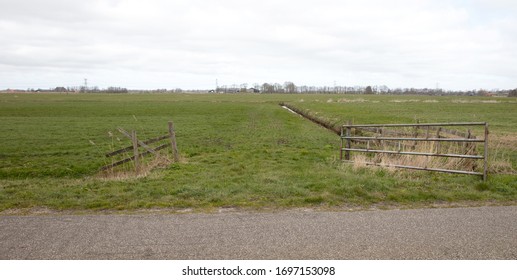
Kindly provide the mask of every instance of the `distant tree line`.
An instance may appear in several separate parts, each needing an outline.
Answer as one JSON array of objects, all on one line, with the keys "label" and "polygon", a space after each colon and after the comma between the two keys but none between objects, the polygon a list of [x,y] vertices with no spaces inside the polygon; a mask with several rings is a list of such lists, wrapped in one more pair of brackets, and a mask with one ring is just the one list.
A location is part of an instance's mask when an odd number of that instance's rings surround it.
[{"label": "distant tree line", "polygon": [[35,89],[31,88],[27,89],[27,92],[50,92],[71,93],[128,93],[128,89],[127,88],[119,87],[109,87],[104,89],[100,89],[100,88],[96,86],[92,87],[80,86],[78,87],[58,87],[47,89],[40,89],[42,88]]},{"label": "distant tree line", "polygon": [[[30,92],[52,92],[75,93],[126,93],[130,92],[137,93],[181,93],[185,92],[194,93],[258,93],[269,94],[273,93],[288,94],[348,94],[387,95],[426,95],[435,96],[446,95],[469,96],[500,96],[517,97],[517,89],[507,90],[487,90],[483,89],[458,91],[443,90],[438,88],[389,88],[385,85],[365,86],[305,86],[307,85],[297,86],[293,82],[287,81],[282,84],[278,83],[267,83],[260,84],[256,83],[251,86],[245,83],[237,85],[237,84],[219,86],[214,90],[206,90],[196,89],[184,90],[180,88],[171,89],[137,90],[131,90],[121,87],[109,87],[102,89],[96,86],[90,87],[83,86],[73,87],[59,87],[48,89],[36,89],[30,88],[25,91]],[[23,90],[8,89],[3,92],[18,92]]]},{"label": "distant tree line", "polygon": [[429,95],[433,96],[447,95],[470,96],[517,96],[517,89],[511,90],[487,90],[483,89],[460,91],[447,91],[437,88],[397,88],[391,89],[385,85],[367,86],[305,86],[307,85],[298,86],[291,82],[287,81],[282,84],[278,83],[272,83],[254,84],[252,88],[247,88],[247,84],[235,85],[218,87],[215,91],[211,90],[210,92],[224,93],[257,92],[266,94],[271,93],[302,94],[318,94],[322,93],[329,94],[360,94],[405,95]]}]

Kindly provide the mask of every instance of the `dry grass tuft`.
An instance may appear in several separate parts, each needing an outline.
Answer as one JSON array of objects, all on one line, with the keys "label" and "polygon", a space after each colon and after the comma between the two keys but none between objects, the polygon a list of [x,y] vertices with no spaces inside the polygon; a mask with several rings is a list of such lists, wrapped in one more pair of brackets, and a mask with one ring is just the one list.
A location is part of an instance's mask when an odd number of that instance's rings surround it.
[{"label": "dry grass tuft", "polygon": [[489,154],[489,173],[494,174],[517,174],[517,170],[513,168],[510,158],[510,154],[517,152],[517,136],[509,135],[502,136],[497,136],[490,138],[489,147],[490,145]]},{"label": "dry grass tuft", "polygon": [[364,168],[364,167],[368,166],[367,163],[370,162],[370,161],[366,155],[362,154],[355,154],[352,159],[353,161],[353,168],[356,169]]},{"label": "dry grass tuft", "polygon": [[[399,155],[387,154],[377,154],[370,159],[371,161],[384,165],[400,165],[413,166],[425,168],[437,168],[448,169],[467,170],[471,171],[476,169],[477,165],[476,160],[459,158],[450,158],[430,156]],[[378,148],[385,150],[399,150],[403,152],[435,153],[439,152],[443,154],[475,154],[475,147],[473,146],[469,147],[462,144],[452,143],[444,143],[433,142],[429,143],[423,142],[411,143],[408,141],[402,141],[400,147],[395,147],[388,145],[383,145]]]},{"label": "dry grass tuft", "polygon": [[[364,167],[371,163],[385,166],[389,169],[394,169],[387,166],[393,165],[416,166],[414,167],[458,170],[482,172],[483,165],[483,161],[474,159],[427,156],[403,155],[378,153],[374,154],[358,153],[352,153],[352,160],[354,163],[354,168],[359,168]],[[437,153],[438,151],[442,154],[482,155],[481,147],[472,144],[440,142],[417,142],[401,141],[400,146],[384,141],[379,145],[374,145],[370,144],[370,149],[388,150],[395,151],[399,150],[403,152],[406,151],[426,153]],[[509,154],[514,153],[517,149],[517,145],[509,144],[508,137],[502,138],[493,137],[489,139],[489,164],[488,172],[491,174],[517,174],[517,172],[512,166]],[[512,145],[514,150],[508,150],[508,145]]]},{"label": "dry grass tuft", "polygon": [[[157,156],[140,164],[138,172],[134,169],[134,164],[129,164],[108,170],[102,171],[95,176],[96,178],[106,180],[112,180],[119,181],[131,179],[147,177],[153,170],[167,167],[174,161],[165,155],[159,154]],[[180,158],[180,162],[183,162],[184,160]]]}]

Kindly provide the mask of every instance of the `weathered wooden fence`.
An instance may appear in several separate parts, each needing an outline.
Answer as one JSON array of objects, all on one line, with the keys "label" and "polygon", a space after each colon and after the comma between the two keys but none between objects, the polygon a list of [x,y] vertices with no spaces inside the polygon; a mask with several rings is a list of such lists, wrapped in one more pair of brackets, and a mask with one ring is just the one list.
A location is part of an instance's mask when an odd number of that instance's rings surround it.
[{"label": "weathered wooden fence", "polygon": [[[144,156],[152,154],[157,156],[157,152],[170,146],[172,151],[174,162],[179,161],[179,155],[176,142],[176,139],[173,122],[168,122],[168,134],[149,139],[143,141],[137,138],[137,131],[131,131],[131,133],[121,128],[117,128],[119,132],[132,141],[132,145],[126,147],[115,151],[110,152],[105,154],[106,157],[110,158],[115,156],[132,152],[132,156],[119,160],[104,166],[100,170],[108,170],[128,162],[134,162],[136,172],[139,172],[141,164],[140,159]],[[167,143],[163,143],[152,148],[151,144],[162,142],[167,139],[171,141]],[[140,147],[146,151],[140,152]]]},{"label": "weathered wooden fence", "polygon": [[[465,170],[441,168],[430,168],[426,166],[420,166],[393,164],[384,164],[376,162],[364,162],[364,164],[400,168],[474,175],[482,175],[484,182],[487,178],[488,162],[488,123],[483,122],[463,123],[427,123],[405,124],[384,124],[354,125],[350,122],[341,128],[341,144],[340,159],[349,162],[355,162],[351,160],[351,152],[356,152],[374,154],[414,156],[436,157],[455,158],[474,160],[483,160],[483,172],[477,172],[473,170]],[[472,134],[470,128],[464,132],[447,128],[445,127],[461,127],[484,126],[484,135],[483,139],[478,139]],[[458,143],[457,147],[462,147],[461,152],[441,152],[441,143]],[[436,143],[435,145],[431,145],[434,151],[418,151],[416,148],[418,143]],[[482,155],[477,153],[476,148],[476,143],[482,143],[484,147]],[[398,128],[411,128],[407,131],[394,130]]]}]

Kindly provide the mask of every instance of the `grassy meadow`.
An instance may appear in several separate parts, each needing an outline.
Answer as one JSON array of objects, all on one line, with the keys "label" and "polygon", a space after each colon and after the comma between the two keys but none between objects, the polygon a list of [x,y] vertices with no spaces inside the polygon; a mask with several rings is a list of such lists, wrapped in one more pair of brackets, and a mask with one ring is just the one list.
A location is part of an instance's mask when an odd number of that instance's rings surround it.
[{"label": "grassy meadow", "polygon": [[[416,207],[449,204],[516,204],[517,197],[517,100],[511,98],[465,97],[323,95],[195,94],[127,94],[123,95],[69,94],[0,94],[0,204],[0,211],[46,208],[57,210],[127,210],[163,208],[177,210],[209,211],[213,209],[232,207],[246,209],[271,209],[297,207],[347,208],[392,207]],[[357,168],[339,162],[340,138],[329,131],[283,109],[278,104],[281,100],[339,124],[351,119],[356,123],[393,123],[467,121],[486,121],[490,123],[491,160],[498,163],[486,183],[474,176],[369,168]],[[138,177],[130,174],[131,163],[120,169],[128,169],[124,176],[111,178],[99,173],[99,168],[110,162],[105,153],[131,144],[116,129],[137,130],[140,140],[166,134],[168,120],[174,121],[178,146],[182,160],[178,163],[162,165]]]}]

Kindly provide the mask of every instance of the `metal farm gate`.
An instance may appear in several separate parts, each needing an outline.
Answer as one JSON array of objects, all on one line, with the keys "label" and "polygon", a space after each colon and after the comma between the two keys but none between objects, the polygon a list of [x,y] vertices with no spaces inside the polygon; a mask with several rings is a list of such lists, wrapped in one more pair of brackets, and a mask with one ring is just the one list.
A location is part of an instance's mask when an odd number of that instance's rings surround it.
[{"label": "metal farm gate", "polygon": [[[357,162],[351,159],[351,153],[363,153],[364,164],[400,168],[473,175],[481,175],[486,182],[488,165],[488,123],[484,122],[436,123],[394,124],[380,124],[354,125],[349,122],[341,127],[341,143],[340,160],[347,162]],[[446,127],[475,127],[484,126],[484,137],[480,140],[472,134],[470,129],[464,129],[460,131],[450,129]],[[444,162],[431,162],[430,158],[452,158],[461,163],[449,168]],[[419,157],[422,164],[416,165],[405,157]],[[483,144],[483,151],[478,153],[477,148],[479,143]],[[394,157],[398,158],[403,163],[391,162]],[[482,173],[477,162],[483,161]]]}]

